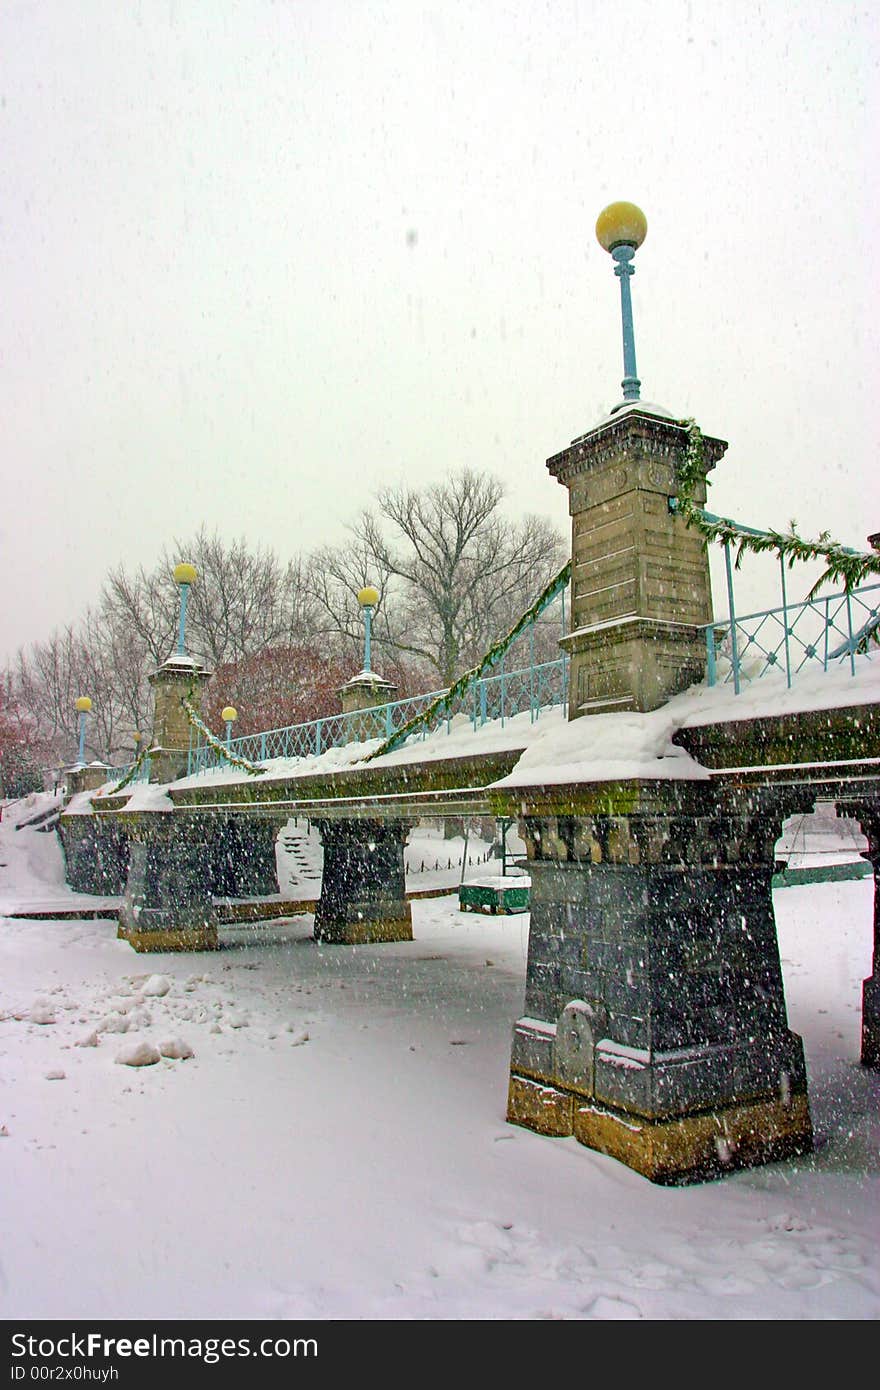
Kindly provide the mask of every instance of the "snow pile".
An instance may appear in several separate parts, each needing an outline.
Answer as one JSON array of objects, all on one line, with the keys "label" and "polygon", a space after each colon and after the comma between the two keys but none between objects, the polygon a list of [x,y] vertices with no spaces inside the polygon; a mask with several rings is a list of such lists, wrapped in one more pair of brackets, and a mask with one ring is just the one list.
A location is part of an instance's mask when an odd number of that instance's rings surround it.
[{"label": "snow pile", "polygon": [[627,712],[595,715],[570,722],[538,738],[523,754],[512,773],[494,785],[508,787],[641,778],[708,780],[709,773],[686,752],[672,743],[672,735],[679,725],[667,705],[650,713]]},{"label": "snow pile", "polygon": [[141,1040],[127,1044],[117,1053],[115,1060],[117,1064],[133,1067],[151,1066],[157,1064],[160,1060],[160,1052],[156,1047],[145,1041]]},{"label": "snow pile", "polygon": [[687,752],[672,743],[672,735],[681,728],[880,702],[880,656],[857,658],[855,677],[849,674],[849,667],[801,674],[788,690],[783,672],[774,672],[743,688],[737,697],[732,685],[717,686],[695,685],[656,710],[645,714],[626,712],[586,716],[572,721],[561,729],[537,732],[511,774],[495,785],[509,787],[636,778],[703,779],[709,775]]}]

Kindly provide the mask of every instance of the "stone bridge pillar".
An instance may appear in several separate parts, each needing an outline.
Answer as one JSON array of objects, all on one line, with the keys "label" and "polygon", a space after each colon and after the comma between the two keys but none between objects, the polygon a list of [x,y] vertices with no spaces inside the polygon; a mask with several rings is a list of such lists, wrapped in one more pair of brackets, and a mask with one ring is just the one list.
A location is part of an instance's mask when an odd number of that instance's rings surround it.
[{"label": "stone bridge pillar", "polygon": [[374,672],[362,671],[338,690],[344,716],[349,716],[347,731],[348,741],[365,741],[375,738],[386,738],[390,731],[382,714],[372,712],[393,701],[399,688]]},{"label": "stone bridge pillar", "polygon": [[874,885],[872,974],[863,981],[862,1010],[861,1059],[862,1065],[880,1069],[880,801],[861,800],[844,800],[835,804],[838,814],[856,819],[868,841],[868,849],[862,855],[872,864]]},{"label": "stone bridge pillar", "polygon": [[129,865],[123,905],[119,917],[119,936],[141,952],[217,949],[217,912],[214,907],[211,860],[213,829],[210,819],[187,818],[185,828],[173,813],[147,812],[120,816],[130,837]]},{"label": "stone bridge pillar", "polygon": [[210,877],[213,895],[236,899],[267,896],[279,892],[275,847],[278,831],[289,817],[261,818],[240,815],[216,818],[212,825],[210,845]]},{"label": "stone bridge pillar", "polygon": [[66,881],[74,891],[89,894],[115,896],[124,892],[128,868],[128,840],[120,826],[108,816],[99,817],[90,813],[66,813],[60,817],[58,831],[64,853]]},{"label": "stone bridge pillar", "polygon": [[323,942],[352,944],[412,939],[411,907],[406,898],[404,853],[407,837],[412,826],[410,821],[313,819],[323,842],[324,862],[320,896],[315,915],[315,939]]},{"label": "stone bridge pillar", "polygon": [[615,1156],[656,1182],[681,1182],[810,1150],[812,1138],[802,1041],[788,1027],[771,894],[775,844],[782,820],[793,809],[782,800],[751,791],[747,800],[695,781],[568,788],[570,814],[554,815],[540,809],[522,822],[532,879],[531,922],[524,1016],[514,1029],[508,1118],[544,1134],[573,1135],[588,1146]]},{"label": "stone bridge pillar", "polygon": [[[668,499],[678,493],[676,470],[687,454],[688,432],[661,408],[637,402],[612,414],[547,462],[550,473],[569,489],[572,524],[572,574],[571,633],[561,641],[570,654],[569,716],[628,710],[650,711],[704,676],[706,661],[705,635],[697,629],[713,620],[706,543],[669,510]],[[703,437],[704,471],[712,469],[728,447],[723,440]],[[701,478],[694,489],[694,502],[705,504],[706,484]]]},{"label": "stone bridge pillar", "polygon": [[185,697],[190,698],[196,709],[200,708],[202,688],[212,673],[188,656],[174,653],[148,678],[154,690],[154,717],[150,780],[154,782],[165,783],[186,775],[188,756],[193,730],[182,702]]}]

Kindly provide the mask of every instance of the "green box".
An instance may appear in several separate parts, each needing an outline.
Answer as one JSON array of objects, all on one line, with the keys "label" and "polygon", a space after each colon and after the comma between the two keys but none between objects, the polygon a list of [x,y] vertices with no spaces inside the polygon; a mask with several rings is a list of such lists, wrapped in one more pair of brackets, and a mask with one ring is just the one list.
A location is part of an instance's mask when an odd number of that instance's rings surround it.
[{"label": "green box", "polygon": [[474,911],[495,914],[499,912],[509,914],[528,912],[530,883],[528,878],[489,878],[460,884],[459,889],[459,906],[461,911]]}]

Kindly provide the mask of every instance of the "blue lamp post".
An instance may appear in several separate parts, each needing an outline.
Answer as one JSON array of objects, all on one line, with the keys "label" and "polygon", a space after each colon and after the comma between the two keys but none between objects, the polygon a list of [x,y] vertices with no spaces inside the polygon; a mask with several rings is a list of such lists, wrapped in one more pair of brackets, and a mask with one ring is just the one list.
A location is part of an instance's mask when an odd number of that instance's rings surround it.
[{"label": "blue lamp post", "polygon": [[223,708],[221,716],[226,725],[226,748],[230,749],[233,723],[237,720],[238,716],[236,709],[230,705]]},{"label": "blue lamp post", "polygon": [[378,590],[372,586],[366,586],[357,593],[358,602],[364,611],[365,629],[364,662],[363,669],[367,673],[371,672],[371,624],[372,612],[379,601],[380,595]]},{"label": "blue lamp post", "polygon": [[91,699],[86,696],[79,696],[75,702],[75,707],[78,712],[79,720],[79,731],[78,766],[82,767],[84,763],[86,715],[90,712],[92,705]]},{"label": "blue lamp post", "polygon": [[622,387],[625,401],[640,399],[640,383],[637,372],[631,294],[629,281],[634,272],[633,260],[636,249],[642,244],[647,233],[647,221],[642,211],[634,203],[618,202],[607,206],[600,214],[596,224],[596,235],[599,242],[615,261],[615,274],[620,278],[624,373]]},{"label": "blue lamp post", "polygon": [[189,590],[197,577],[196,567],[187,562],[181,562],[176,565],[173,572],[175,582],[180,588],[180,606],[178,636],[177,656],[185,656],[185,627]]}]

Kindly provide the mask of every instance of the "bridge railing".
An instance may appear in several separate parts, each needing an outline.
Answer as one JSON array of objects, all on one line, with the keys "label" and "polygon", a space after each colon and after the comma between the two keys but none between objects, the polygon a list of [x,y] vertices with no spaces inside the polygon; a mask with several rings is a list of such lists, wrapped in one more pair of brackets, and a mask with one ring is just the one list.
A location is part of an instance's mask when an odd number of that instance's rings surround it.
[{"label": "bridge railing", "polygon": [[[382,739],[372,756],[392,750],[410,738],[424,739],[444,726],[450,733],[453,721],[466,714],[475,729],[489,721],[499,719],[503,725],[506,720],[527,710],[533,723],[543,708],[566,705],[568,657],[537,663],[537,625],[546,623],[547,610],[559,604],[561,633],[566,633],[566,594],[572,567],[568,561],[508,631],[470,671],[464,673],[451,687],[386,704],[244,736],[221,743],[217,738],[207,743],[205,726],[189,750],[188,771],[190,775],[228,764],[236,757],[252,765],[283,757],[309,758],[319,756],[330,748],[358,741]],[[528,643],[529,665],[506,672],[504,659]],[[190,720],[197,731],[198,721]]]},{"label": "bridge railing", "polygon": [[745,615],[735,613],[732,588],[729,584],[730,613],[727,619],[705,626],[708,685],[732,683],[738,695],[742,685],[774,671],[784,671],[789,688],[794,677],[805,668],[826,670],[846,665],[854,676],[858,653],[880,660],[880,583],[791,603],[785,597],[783,572],[783,603],[775,608]]},{"label": "bridge railing", "polygon": [[[115,783],[127,777],[134,766],[134,763],[107,768],[107,782]],[[149,780],[150,770],[149,759],[146,759],[131,780],[133,782]]]},{"label": "bridge railing", "polygon": [[[258,764],[270,759],[290,757],[303,758],[319,756],[328,749],[368,738],[389,738],[411,720],[429,709],[445,691],[436,691],[387,704],[236,738],[225,745],[232,754]],[[494,719],[504,721],[528,711],[531,723],[538,719],[543,709],[566,704],[568,657],[474,680],[450,713],[421,725],[416,736],[422,740],[439,729],[450,730],[456,714],[465,713],[474,729]],[[226,763],[221,753],[209,745],[203,744],[189,749],[188,774],[199,773]]]},{"label": "bridge railing", "polygon": [[[232,739],[226,745],[233,754],[253,762],[264,762],[271,759],[317,757],[329,749],[368,737],[389,737],[408,720],[428,707],[440,692],[433,692],[367,709],[330,716]],[[208,745],[203,744],[190,749],[188,768],[190,775],[225,763],[222,755]]]}]

